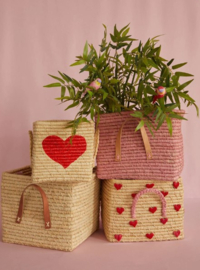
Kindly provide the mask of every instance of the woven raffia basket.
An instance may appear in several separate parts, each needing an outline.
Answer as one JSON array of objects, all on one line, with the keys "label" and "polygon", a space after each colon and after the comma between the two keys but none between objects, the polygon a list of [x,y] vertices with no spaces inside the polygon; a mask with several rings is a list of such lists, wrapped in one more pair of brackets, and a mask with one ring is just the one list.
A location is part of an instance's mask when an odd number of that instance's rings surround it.
[{"label": "woven raffia basket", "polygon": [[98,146],[98,133],[94,134],[94,124],[92,121],[90,123],[81,123],[78,128],[76,134],[72,139],[71,134],[72,130],[70,128],[66,128],[68,121],[38,121],[33,123],[33,136],[29,137],[33,139],[32,147],[33,145],[32,160],[32,179],[34,183],[37,183],[51,181],[81,181],[85,182],[91,179]]},{"label": "woven raffia basket", "polygon": [[[130,116],[131,112],[122,112],[121,114],[117,113],[101,114],[100,121],[98,126],[99,130],[99,145],[97,157],[97,174],[99,179],[129,179],[148,180],[150,179],[168,181],[176,181],[181,173],[183,168],[183,140],[181,130],[181,120],[177,119],[172,119],[173,132],[173,136],[170,137],[166,122],[164,123],[158,131],[153,133],[156,135],[153,137],[147,128],[142,127],[141,131],[135,132],[135,129],[138,124],[138,120],[134,117]],[[184,114],[183,110],[178,113]]]},{"label": "woven raffia basket", "polygon": [[[98,229],[99,211],[99,193],[100,183],[95,174],[92,175],[90,182],[75,183],[43,183],[38,186],[31,182],[31,167],[23,167],[25,168],[3,173],[2,186],[2,205],[2,217],[3,239],[4,242],[19,244],[66,251],[71,251],[89,237],[94,231]],[[23,206],[20,211],[19,202],[21,206],[20,198],[24,189],[31,184],[24,193]],[[46,203],[44,203],[44,211],[41,193],[44,197],[46,193]]]},{"label": "woven raffia basket", "polygon": [[183,194],[183,187],[182,180],[180,177],[177,182],[161,181],[131,180],[107,180],[103,181],[102,198],[102,217],[104,230],[107,240],[112,242],[155,241],[172,240],[183,239],[184,237],[183,223],[184,217]]}]

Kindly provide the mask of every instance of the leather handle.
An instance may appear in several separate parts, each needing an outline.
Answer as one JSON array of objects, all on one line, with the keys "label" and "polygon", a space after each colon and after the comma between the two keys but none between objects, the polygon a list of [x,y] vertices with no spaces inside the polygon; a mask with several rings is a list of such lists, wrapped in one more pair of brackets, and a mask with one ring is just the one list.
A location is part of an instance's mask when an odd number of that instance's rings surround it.
[{"label": "leather handle", "polygon": [[50,229],[51,227],[51,223],[49,210],[49,206],[47,197],[45,193],[40,186],[39,186],[35,184],[29,184],[23,191],[20,200],[18,212],[16,220],[16,223],[21,223],[23,213],[24,199],[24,194],[27,189],[32,186],[36,188],[40,193],[42,197],[43,203],[43,209],[45,225],[45,229]]},{"label": "leather handle", "polygon": [[[122,124],[117,135],[116,144],[116,148],[115,161],[121,162],[121,141],[122,133],[124,126],[128,121],[132,120],[133,119],[128,119]],[[147,159],[152,159],[152,152],[149,140],[144,126],[143,125],[140,129],[140,130],[142,137],[146,153]]]},{"label": "leather handle", "polygon": [[167,207],[166,201],[164,196],[159,190],[150,188],[149,190],[148,188],[143,190],[138,193],[137,194],[133,200],[132,209],[132,218],[135,218],[136,214],[136,206],[137,202],[141,195],[142,196],[144,194],[149,193],[153,193],[158,194],[161,200],[162,204],[162,216],[165,217],[166,217],[166,205]]},{"label": "leather handle", "polygon": [[30,129],[29,131],[29,135],[30,147],[30,159],[32,163],[32,157],[33,143],[33,133]]},{"label": "leather handle", "polygon": [[99,142],[99,129],[97,128],[95,132],[94,139],[94,145],[93,160],[94,165],[93,163],[94,168],[95,166],[95,161],[98,150]]}]

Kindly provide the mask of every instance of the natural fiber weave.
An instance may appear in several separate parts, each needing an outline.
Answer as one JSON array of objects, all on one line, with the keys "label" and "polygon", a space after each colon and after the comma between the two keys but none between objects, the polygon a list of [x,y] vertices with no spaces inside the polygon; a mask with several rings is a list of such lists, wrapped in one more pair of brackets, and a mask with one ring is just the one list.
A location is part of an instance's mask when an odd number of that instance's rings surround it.
[{"label": "natural fiber weave", "polygon": [[[119,241],[123,242],[144,241],[157,241],[183,239],[184,237],[183,222],[184,217],[183,194],[183,188],[182,179],[178,178],[179,185],[176,189],[173,185],[177,182],[162,181],[130,180],[107,180],[103,181],[102,196],[102,216],[104,231],[107,239],[111,242],[115,242]],[[164,198],[166,201],[166,216],[162,217],[162,204],[158,195],[151,193],[143,194],[136,203],[135,212],[135,218],[132,218],[132,207],[134,198],[136,198],[138,192],[145,190],[152,191],[146,188],[146,184],[151,184],[154,184],[153,189],[164,192],[169,192]],[[167,217],[168,221],[164,225],[160,220]],[[152,207],[156,207],[157,209],[155,213],[150,212]],[[154,234],[153,238],[149,239],[146,234]],[[175,211],[175,207],[180,204],[179,211]],[[133,227],[135,219],[137,221],[137,225]],[[120,213],[116,212],[118,207],[121,211]],[[128,223],[132,221],[131,225]]]},{"label": "natural fiber weave", "polygon": [[92,121],[90,123],[81,123],[78,128],[72,143],[70,142],[71,130],[72,129],[66,128],[68,121],[38,121],[33,123],[33,141],[32,166],[32,179],[34,183],[37,183],[51,181],[55,182],[64,181],[91,181],[92,177],[92,172],[96,155],[96,150],[98,146],[98,138],[94,138],[94,124]]},{"label": "natural fiber weave", "polygon": [[[102,114],[100,120],[98,127],[100,132],[98,153],[97,156],[97,174],[99,179],[129,179],[148,180],[150,179],[168,181],[176,181],[181,173],[182,172],[184,159],[183,154],[183,140],[181,132],[181,120],[177,119],[172,119],[173,132],[173,136],[169,135],[167,124],[165,122],[158,131],[154,131],[155,136],[153,137],[147,127],[146,130],[152,152],[152,159],[147,159],[144,145],[140,131],[135,132],[135,129],[138,124],[138,120],[134,117],[130,116],[130,112],[123,112],[120,114],[118,113]],[[116,139],[121,126],[126,121],[127,121],[123,128],[121,140],[121,161],[119,162],[115,161]],[[183,111],[178,111],[183,114]]]},{"label": "natural fiber weave", "polygon": [[71,251],[85,240],[98,228],[99,208],[99,181],[93,173],[92,181],[85,183],[54,183],[52,182],[39,184],[46,194],[48,199],[51,219],[51,229],[44,229],[43,206],[42,199],[39,192],[32,187],[27,190],[24,197],[24,208],[22,220],[20,224],[15,223],[21,195],[25,187],[31,183],[31,171],[30,167],[25,167],[17,170],[3,173],[2,186],[2,215],[3,241],[6,242],[60,250],[67,251]]}]

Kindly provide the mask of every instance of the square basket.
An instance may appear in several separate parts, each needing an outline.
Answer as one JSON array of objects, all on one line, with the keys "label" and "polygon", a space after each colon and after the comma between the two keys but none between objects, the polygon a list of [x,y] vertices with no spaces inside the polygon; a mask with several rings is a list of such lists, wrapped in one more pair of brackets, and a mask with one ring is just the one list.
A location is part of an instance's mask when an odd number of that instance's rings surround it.
[{"label": "square basket", "polygon": [[183,239],[184,235],[183,222],[184,218],[183,189],[182,179],[180,177],[176,182],[162,181],[130,180],[107,180],[103,181],[102,198],[102,216],[104,231],[107,239],[111,242],[155,241],[174,240]]},{"label": "square basket", "polygon": [[36,121],[33,125],[33,133],[31,147],[32,145],[32,163],[31,161],[32,169],[32,181],[35,183],[47,182],[51,181],[62,182],[66,181],[71,182],[86,182],[91,180],[98,144],[98,134],[95,135],[94,124],[92,120],[90,123],[81,123],[77,129],[76,135],[72,136],[72,128],[66,128],[69,121]]},{"label": "square basket", "polygon": [[[127,112],[103,114],[100,117],[100,121],[98,125],[99,133],[99,144],[97,158],[97,175],[99,179],[123,179],[152,180],[175,181],[179,178],[183,169],[184,162],[183,151],[183,140],[181,130],[181,119],[172,119],[173,134],[171,137],[168,130],[167,124],[163,123],[159,130],[154,131],[154,138],[145,125],[139,130],[141,131],[134,132],[139,122],[137,118],[131,116],[131,111],[125,111]],[[177,113],[183,115],[185,111],[177,111]]]},{"label": "square basket", "polygon": [[100,183],[95,174],[93,174],[89,182],[75,183],[56,183],[51,182],[38,185],[31,182],[31,167],[25,167],[23,168],[3,173],[1,194],[2,196],[2,218],[3,240],[5,242],[52,249],[67,251],[71,251],[79,245],[98,229],[99,215],[99,193]]}]

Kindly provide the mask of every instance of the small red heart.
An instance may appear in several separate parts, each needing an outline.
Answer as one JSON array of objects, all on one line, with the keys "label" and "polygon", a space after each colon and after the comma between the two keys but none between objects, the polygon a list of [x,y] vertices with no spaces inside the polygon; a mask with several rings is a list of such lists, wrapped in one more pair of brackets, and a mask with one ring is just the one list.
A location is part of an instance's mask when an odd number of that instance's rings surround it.
[{"label": "small red heart", "polygon": [[146,234],[146,236],[148,239],[152,239],[154,235],[153,233],[148,233],[150,234]]},{"label": "small red heart", "polygon": [[135,221],[130,221],[129,224],[134,227],[136,227],[137,223],[137,220],[133,220]]},{"label": "small red heart", "polygon": [[168,218],[161,218],[160,221],[162,224],[166,224],[168,222]]},{"label": "small red heart", "polygon": [[179,237],[180,233],[181,233],[179,229],[178,231],[175,231],[173,232],[174,236]]},{"label": "small red heart", "polygon": [[154,186],[154,184],[146,184],[146,187],[149,188],[153,188]]},{"label": "small red heart", "polygon": [[165,198],[167,196],[168,194],[167,190],[165,193],[165,191],[161,191],[161,192]]},{"label": "small red heart", "polygon": [[138,194],[133,194],[135,193],[131,194],[132,198],[136,198],[134,197]]},{"label": "small red heart", "polygon": [[122,188],[122,184],[119,184],[115,183],[114,185],[117,190],[120,190]]},{"label": "small red heart", "polygon": [[120,241],[122,239],[122,235],[121,234],[117,235],[118,234],[114,235],[114,236],[117,241]]},{"label": "small red heart", "polygon": [[124,208],[122,207],[117,207],[116,209],[119,214],[122,214],[124,212]]},{"label": "small red heart", "polygon": [[157,207],[150,207],[149,210],[151,213],[155,213],[157,211]]},{"label": "small red heart", "polygon": [[174,189],[175,187],[177,189],[179,186],[179,182],[173,182]]},{"label": "small red heart", "polygon": [[174,208],[177,212],[178,211],[181,209],[181,205],[179,204],[175,205],[174,204]]}]

